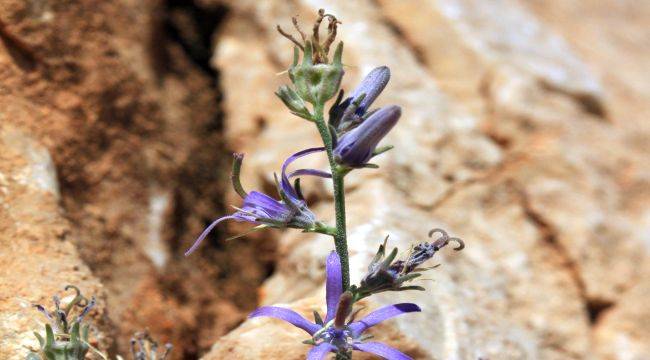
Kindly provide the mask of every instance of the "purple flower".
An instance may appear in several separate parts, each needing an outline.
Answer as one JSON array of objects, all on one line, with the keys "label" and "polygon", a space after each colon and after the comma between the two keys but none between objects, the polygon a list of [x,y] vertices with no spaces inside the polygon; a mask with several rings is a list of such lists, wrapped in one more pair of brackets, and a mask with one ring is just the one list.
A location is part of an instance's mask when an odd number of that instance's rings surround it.
[{"label": "purple flower", "polygon": [[396,124],[401,114],[401,108],[395,105],[382,108],[371,115],[357,127],[342,136],[338,141],[334,151],[335,160],[340,164],[353,168],[364,167],[371,158],[376,155],[375,151],[378,144]]},{"label": "purple flower", "polygon": [[257,309],[248,316],[251,318],[263,316],[281,319],[307,332],[312,338],[309,342],[315,345],[307,355],[307,360],[317,360],[322,359],[330,352],[342,354],[349,354],[353,349],[374,354],[389,360],[406,360],[411,358],[398,350],[378,342],[363,342],[362,333],[369,328],[387,319],[407,313],[422,311],[416,304],[408,303],[403,303],[386,306],[372,312],[360,320],[339,324],[342,312],[346,318],[349,311],[340,308],[351,306],[350,297],[346,297],[342,290],[342,276],[339,256],[333,250],[327,258],[326,267],[326,294],[327,312],[325,318],[321,319],[317,312],[315,312],[316,323],[311,322],[294,311],[286,308],[271,306],[265,306]]},{"label": "purple flower", "polygon": [[355,127],[362,122],[370,107],[381,93],[387,84],[390,78],[390,70],[385,65],[372,70],[351,93],[349,97],[342,102],[337,102],[330,111],[330,123],[340,135]]},{"label": "purple flower", "polygon": [[316,224],[315,215],[311,212],[299,191],[292,186],[289,179],[296,176],[307,175],[326,177],[331,177],[331,174],[315,169],[300,169],[286,175],[287,168],[294,160],[309,154],[324,151],[324,148],[309,148],[296,153],[289,157],[283,164],[281,172],[281,180],[278,186],[278,191],[282,200],[277,200],[263,193],[255,191],[246,194],[239,181],[239,171],[243,158],[243,154],[235,154],[232,178],[234,188],[243,199],[243,205],[233,214],[221,217],[212,222],[203,232],[185,254],[186,256],[194,252],[211,231],[220,223],[225,220],[245,221],[258,225],[255,229],[260,229],[268,227],[279,228],[287,228],[312,229]]}]

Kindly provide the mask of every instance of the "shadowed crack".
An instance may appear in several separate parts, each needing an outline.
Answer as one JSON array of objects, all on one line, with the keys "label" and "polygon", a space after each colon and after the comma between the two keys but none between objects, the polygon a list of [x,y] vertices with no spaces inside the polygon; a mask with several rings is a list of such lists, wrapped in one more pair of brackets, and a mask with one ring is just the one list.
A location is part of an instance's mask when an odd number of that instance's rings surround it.
[{"label": "shadowed crack", "polygon": [[20,67],[22,70],[30,72],[36,69],[39,63],[39,59],[29,44],[25,43],[22,39],[10,31],[6,23],[0,18],[0,39],[5,46],[9,55],[12,57],[16,65]]},{"label": "shadowed crack", "polygon": [[604,121],[611,122],[608,118],[608,113],[605,105],[601,99],[596,95],[585,92],[574,92],[555,85],[547,81],[541,80],[538,83],[541,89],[545,90],[545,91],[559,94],[568,98],[578,105],[585,113]]},{"label": "shadowed crack", "polygon": [[529,197],[522,185],[512,180],[511,184],[519,195],[520,203],[528,220],[537,228],[545,242],[551,246],[559,257],[562,264],[568,272],[576,285],[591,326],[595,326],[605,310],[609,309],[616,304],[613,302],[606,300],[591,298],[587,295],[585,282],[580,272],[579,266],[576,262],[570,255],[567,248],[558,240],[559,235],[559,231],[545,218],[543,214],[537,211],[531,206]]}]

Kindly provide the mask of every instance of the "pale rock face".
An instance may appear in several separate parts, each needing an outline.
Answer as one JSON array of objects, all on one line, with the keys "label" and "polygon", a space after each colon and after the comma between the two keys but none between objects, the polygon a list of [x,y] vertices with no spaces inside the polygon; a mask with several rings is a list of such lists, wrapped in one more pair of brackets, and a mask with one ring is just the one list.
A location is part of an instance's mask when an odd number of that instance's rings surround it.
[{"label": "pale rock face", "polygon": [[105,308],[101,303],[105,296],[103,287],[81,260],[71,241],[69,225],[63,218],[57,202],[59,192],[53,165],[48,150],[24,133],[8,125],[1,125],[0,130],[0,248],[0,321],[0,359],[25,359],[29,348],[38,349],[38,343],[32,332],[44,333],[45,317],[31,305],[41,304],[50,310],[53,306],[51,296],[64,294],[63,287],[68,284],[77,285],[85,296],[95,296],[100,299],[99,306],[92,311],[91,316],[96,325],[91,333],[91,342],[104,351],[109,344],[100,330],[106,330],[105,321],[96,321],[105,316]]},{"label": "pale rock face", "polygon": [[[403,250],[423,239],[430,228],[443,227],[468,244],[461,254],[446,249],[433,261],[443,265],[429,273],[428,292],[391,294],[373,298],[371,307],[399,301],[412,301],[422,306],[424,315],[392,320],[386,327],[399,334],[397,345],[419,359],[580,359],[584,358],[641,359],[648,352],[647,305],[643,298],[648,280],[648,208],[649,198],[648,147],[638,145],[650,139],[648,132],[637,131],[633,138],[608,111],[621,108],[619,100],[602,95],[609,90],[587,65],[560,29],[552,29],[524,4],[517,1],[301,1],[290,2],[226,1],[232,12],[215,43],[214,66],[221,71],[222,86],[231,94],[225,97],[227,131],[234,135],[232,147],[248,153],[244,183],[263,185],[288,154],[318,144],[317,132],[300,119],[288,114],[271,92],[288,78],[272,76],[290,64],[290,45],[273,31],[276,23],[290,29],[290,16],[297,14],[306,25],[320,6],[340,17],[343,22],[339,32],[345,45],[346,78],[343,85],[347,91],[374,66],[388,65],[394,75],[377,105],[397,104],[403,106],[403,117],[385,141],[396,147],[377,160],[382,170],[363,170],[348,177],[348,227],[353,281],[358,281],[383,237],[390,234],[390,244]],[[298,308],[322,306],[310,299],[323,299],[324,259],[333,246],[329,238],[288,231],[281,238],[278,269],[262,289],[262,303],[283,303]],[[244,359],[267,350],[267,358],[299,357],[307,350],[280,320],[250,320],[215,344],[207,359],[226,355]],[[325,219],[332,220],[329,184],[315,180],[304,187],[310,197],[320,200],[314,210]],[[325,167],[324,156],[305,159],[300,165]],[[259,127],[259,117],[271,119]]]}]

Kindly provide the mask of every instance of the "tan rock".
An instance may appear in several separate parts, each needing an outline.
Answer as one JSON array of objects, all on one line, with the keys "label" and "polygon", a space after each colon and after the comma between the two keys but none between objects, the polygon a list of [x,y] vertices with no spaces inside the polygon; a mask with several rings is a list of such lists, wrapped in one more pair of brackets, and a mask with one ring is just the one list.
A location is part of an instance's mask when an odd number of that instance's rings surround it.
[{"label": "tan rock", "polygon": [[24,359],[29,352],[28,348],[38,349],[38,342],[32,332],[44,333],[45,317],[31,305],[41,304],[49,309],[53,307],[51,301],[52,295],[62,295],[64,286],[70,284],[78,286],[86,297],[94,296],[98,297],[98,304],[89,317],[94,325],[91,331],[91,343],[105,352],[112,342],[103,331],[109,330],[106,318],[105,290],[79,257],[70,235],[70,226],[62,216],[58,205],[59,191],[53,164],[48,151],[36,141],[17,129],[4,125],[0,129],[0,247],[4,249],[0,253],[0,334],[0,359]]},{"label": "tan rock", "polygon": [[[223,84],[236,95],[224,99],[229,110],[226,128],[254,128],[255,120],[265,112],[282,115],[281,102],[272,100],[277,81],[269,82],[269,75],[246,72],[234,59],[255,59],[257,67],[281,72],[290,62],[287,42],[273,31],[276,22],[289,29],[289,17],[296,14],[306,23],[320,6],[339,16],[343,22],[340,32],[345,43],[346,90],[374,66],[387,64],[394,74],[378,105],[395,103],[404,106],[403,118],[386,141],[397,147],[377,161],[382,171],[363,170],[349,177],[348,223],[353,280],[358,280],[384,234],[390,234],[393,244],[403,249],[423,238],[428,228],[442,225],[468,242],[468,248],[460,254],[445,254],[437,260],[444,265],[430,273],[435,280],[429,292],[377,298],[379,304],[406,298],[424,306],[428,321],[394,321],[404,344],[414,343],[420,358],[536,358],[545,359],[588,358],[605,353],[593,344],[611,345],[611,334],[619,329],[643,334],[624,334],[621,353],[640,354],[647,331],[641,319],[630,319],[630,325],[622,326],[601,309],[614,309],[644,279],[642,263],[647,262],[648,196],[647,148],[648,132],[638,131],[633,136],[610,115],[610,97],[605,95],[611,82],[601,82],[573,47],[576,40],[567,41],[518,1],[407,1],[391,2],[297,1],[289,4],[281,2],[226,1],[233,11],[222,34],[229,52],[223,52],[217,37],[214,63],[221,71]],[[277,271],[262,290],[263,303],[285,303],[302,299],[321,289],[324,258],[332,246],[328,238],[288,232],[281,238]],[[233,144],[239,150],[245,150],[249,159],[246,182],[263,185],[287,154],[319,143],[315,132],[300,120],[287,114],[261,128],[256,138]],[[321,200],[315,210],[326,219],[332,219],[329,185],[319,182],[305,187],[312,198]],[[628,302],[629,313],[643,313],[648,306],[630,294]],[[226,341],[234,349],[240,329],[255,329],[248,321]],[[252,95],[265,109],[241,109]],[[325,167],[321,157],[300,164]],[[258,326],[273,332],[267,323]]]},{"label": "tan rock", "polygon": [[633,288],[627,291],[612,310],[605,314],[595,330],[595,335],[598,355],[603,359],[632,359],[637,360],[648,359],[650,352],[650,328],[650,313],[647,308],[639,305],[645,303],[650,295],[650,283],[647,277]]}]

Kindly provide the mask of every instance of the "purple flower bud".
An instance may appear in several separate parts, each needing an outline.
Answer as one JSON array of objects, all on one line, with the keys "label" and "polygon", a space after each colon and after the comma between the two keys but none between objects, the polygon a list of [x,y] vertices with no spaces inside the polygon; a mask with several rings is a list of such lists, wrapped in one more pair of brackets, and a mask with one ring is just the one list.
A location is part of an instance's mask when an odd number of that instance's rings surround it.
[{"label": "purple flower bud", "polygon": [[390,69],[386,66],[382,66],[374,69],[366,76],[350,95],[351,103],[353,103],[363,97],[355,111],[357,115],[361,116],[365,113],[381,93],[389,81],[390,77]]},{"label": "purple flower bud", "polygon": [[388,133],[394,127],[401,115],[401,108],[394,105],[382,108],[374,113],[359,126],[343,136],[339,140],[334,151],[335,160],[340,164],[355,168],[362,167],[371,159],[378,144]]},{"label": "purple flower bud", "polygon": [[350,94],[343,102],[335,104],[330,112],[330,123],[334,126],[338,133],[343,133],[353,128],[362,122],[369,108],[381,93],[387,84],[390,78],[390,69],[386,66],[381,66],[372,70]]}]

